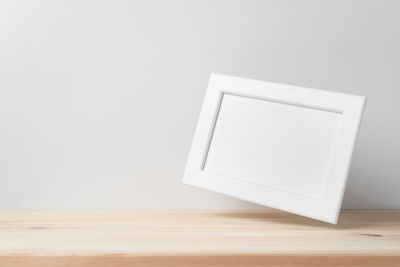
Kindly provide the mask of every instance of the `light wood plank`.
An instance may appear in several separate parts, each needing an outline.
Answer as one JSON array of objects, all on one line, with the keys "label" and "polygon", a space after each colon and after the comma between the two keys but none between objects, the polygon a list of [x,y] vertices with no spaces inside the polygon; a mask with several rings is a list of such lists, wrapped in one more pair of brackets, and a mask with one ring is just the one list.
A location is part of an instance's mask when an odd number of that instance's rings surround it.
[{"label": "light wood plank", "polygon": [[23,211],[0,211],[0,266],[12,267],[17,266],[178,266],[199,266],[206,263],[210,266],[334,266],[400,266],[400,212],[388,211],[365,211],[343,212],[337,226],[282,212],[267,210],[247,211]]}]

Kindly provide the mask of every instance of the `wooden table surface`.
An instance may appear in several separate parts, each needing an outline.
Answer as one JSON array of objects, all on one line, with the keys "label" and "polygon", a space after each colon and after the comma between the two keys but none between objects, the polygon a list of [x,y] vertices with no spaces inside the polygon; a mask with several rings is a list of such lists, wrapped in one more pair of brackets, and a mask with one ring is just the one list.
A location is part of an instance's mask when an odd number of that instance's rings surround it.
[{"label": "wooden table surface", "polygon": [[2,210],[0,214],[0,267],[26,266],[30,267],[43,266],[94,266],[98,267],[109,266],[265,266],[400,266],[400,212],[381,212],[364,211],[342,212],[337,226],[282,212],[265,210],[249,211],[75,211],[24,211]]}]

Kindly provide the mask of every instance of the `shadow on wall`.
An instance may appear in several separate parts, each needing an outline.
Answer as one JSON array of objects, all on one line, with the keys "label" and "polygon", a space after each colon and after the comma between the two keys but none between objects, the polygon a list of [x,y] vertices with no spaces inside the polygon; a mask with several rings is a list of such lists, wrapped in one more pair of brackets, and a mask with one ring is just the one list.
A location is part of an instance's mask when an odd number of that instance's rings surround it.
[{"label": "shadow on wall", "polygon": [[[397,209],[400,202],[400,195],[397,191],[399,181],[400,165],[395,154],[395,146],[387,147],[389,138],[384,143],[378,141],[374,143],[366,141],[375,139],[371,136],[364,138],[363,137],[369,134],[374,134],[372,129],[361,129],[359,144],[356,148],[343,201],[342,209],[350,210],[354,209],[373,210],[382,209],[386,210]],[[364,120],[363,124],[367,127],[374,124],[368,124],[368,120]],[[376,134],[377,137],[383,134],[382,131]]]}]

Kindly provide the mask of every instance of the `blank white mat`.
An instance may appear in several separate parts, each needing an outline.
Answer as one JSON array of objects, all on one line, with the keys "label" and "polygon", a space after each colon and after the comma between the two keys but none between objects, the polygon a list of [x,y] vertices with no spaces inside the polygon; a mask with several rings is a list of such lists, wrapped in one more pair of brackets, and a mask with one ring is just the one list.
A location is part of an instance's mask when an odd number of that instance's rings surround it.
[{"label": "blank white mat", "polygon": [[220,107],[204,165],[204,171],[246,181],[252,183],[318,199],[323,196],[325,182],[328,174],[330,162],[333,153],[335,138],[341,117],[340,113],[276,102],[227,94],[223,94]]}]

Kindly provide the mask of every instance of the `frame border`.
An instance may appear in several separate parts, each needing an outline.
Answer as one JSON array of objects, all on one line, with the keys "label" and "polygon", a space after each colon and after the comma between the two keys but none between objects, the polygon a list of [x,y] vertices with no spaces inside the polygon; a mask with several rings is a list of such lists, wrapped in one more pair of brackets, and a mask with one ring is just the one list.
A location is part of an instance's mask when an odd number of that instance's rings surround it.
[{"label": "frame border", "polygon": [[[341,93],[249,79],[217,74],[211,74],[210,79],[199,118],[182,181],[185,184],[191,185],[247,201],[282,210],[334,224],[337,223],[352,157],[367,97]],[[330,165],[323,195],[319,199],[251,183],[235,178],[210,173],[203,170],[222,99],[224,94],[228,94],[299,106],[309,108],[323,110],[341,114],[341,120],[336,137],[336,142]]]}]

